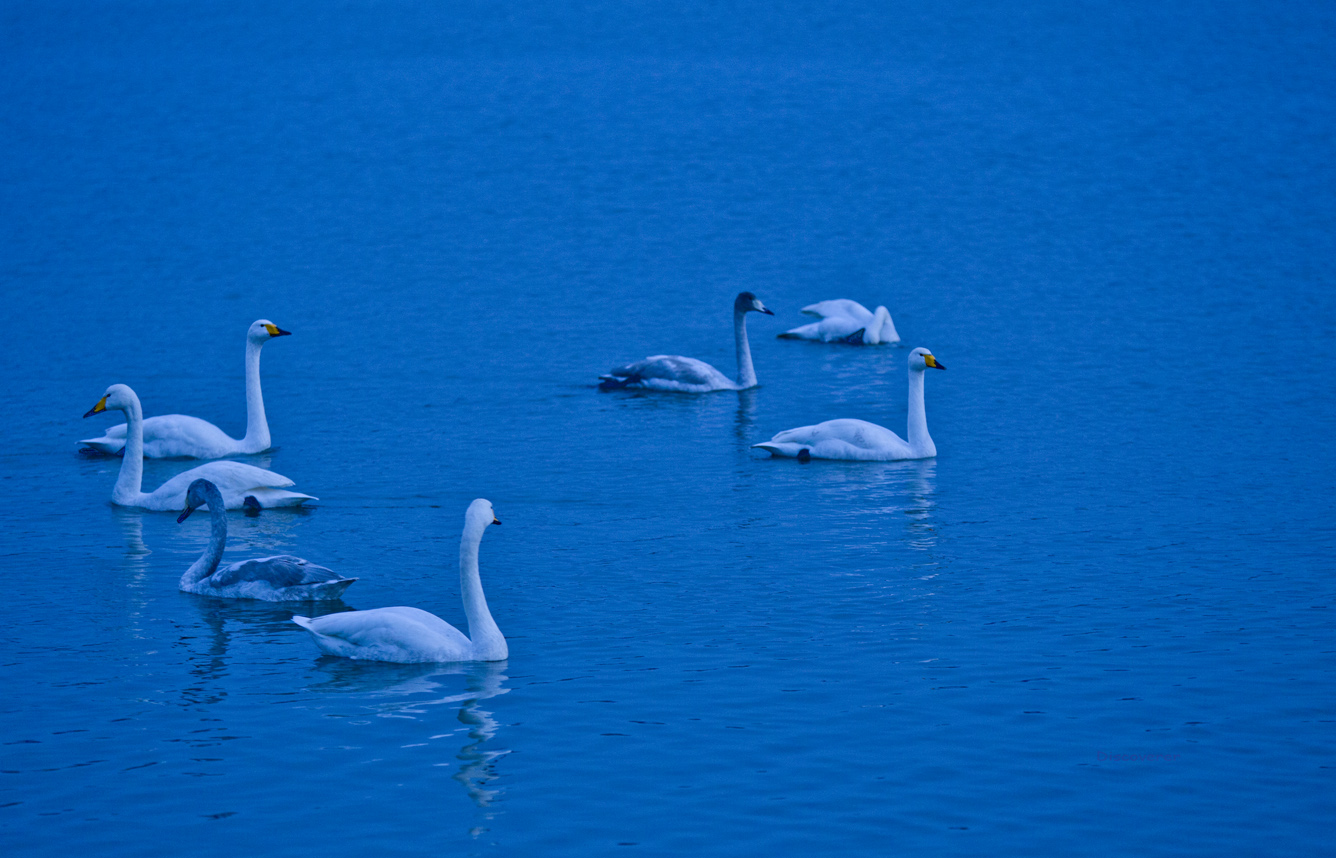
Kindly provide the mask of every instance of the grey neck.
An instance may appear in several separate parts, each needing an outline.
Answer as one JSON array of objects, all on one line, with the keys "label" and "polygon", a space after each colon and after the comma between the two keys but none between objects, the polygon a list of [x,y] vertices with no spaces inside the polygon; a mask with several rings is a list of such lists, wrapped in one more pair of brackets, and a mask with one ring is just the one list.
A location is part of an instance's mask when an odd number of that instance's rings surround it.
[{"label": "grey neck", "polygon": [[202,555],[183,575],[180,582],[181,587],[194,584],[215,574],[225,549],[227,537],[227,522],[224,502],[220,493],[215,489],[206,494],[211,517],[211,531],[209,543]]},{"label": "grey neck", "polygon": [[265,412],[260,379],[260,355],[263,343],[247,339],[245,358],[247,417],[247,431],[242,443],[247,452],[259,452],[269,449],[271,445],[271,438]]},{"label": "grey neck", "polygon": [[739,309],[734,310],[734,325],[738,372],[738,389],[747,389],[757,386],[757,380],[752,361],[746,329],[746,311]]},{"label": "grey neck", "polygon": [[469,629],[469,635],[475,659],[487,661],[501,660],[508,656],[508,647],[488,608],[480,580],[478,558],[481,539],[487,523],[468,522],[461,541],[460,550],[460,591]]}]

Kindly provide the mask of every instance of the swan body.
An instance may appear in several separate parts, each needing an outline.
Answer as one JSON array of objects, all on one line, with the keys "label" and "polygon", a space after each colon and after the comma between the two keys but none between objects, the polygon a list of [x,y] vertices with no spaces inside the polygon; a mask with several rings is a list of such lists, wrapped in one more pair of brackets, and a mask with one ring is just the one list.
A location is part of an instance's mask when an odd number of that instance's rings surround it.
[{"label": "swan body", "polygon": [[[259,375],[260,351],[266,341],[291,334],[263,318],[253,323],[248,330],[245,357],[246,371],[247,433],[241,440],[232,438],[212,423],[196,417],[176,414],[154,416],[143,420],[144,449],[143,455],[148,458],[166,458],[177,457],[211,459],[234,455],[258,453],[271,448],[271,438],[264,407]],[[102,437],[81,440],[80,444],[97,451],[109,454],[118,454],[125,448],[128,424],[119,424],[108,429]]]},{"label": "swan body", "polygon": [[110,386],[102,398],[84,417],[108,410],[119,410],[126,414],[128,430],[124,456],[112,495],[113,504],[158,511],[176,511],[185,506],[188,487],[194,480],[204,478],[215,484],[227,509],[241,508],[250,497],[262,508],[297,506],[315,497],[286,489],[294,485],[292,480],[274,472],[239,462],[227,461],[209,462],[174,476],[149,494],[142,491],[143,456],[142,408],[136,393],[125,384]]},{"label": "swan body", "polygon": [[489,500],[477,499],[468,507],[460,548],[460,574],[461,594],[469,630],[468,636],[431,613],[412,607],[394,607],[329,614],[315,618],[294,616],[293,621],[310,633],[318,648],[324,653],[355,659],[404,663],[440,662],[499,661],[508,658],[508,646],[488,609],[481,585],[478,567],[478,549],[487,525],[499,524]]},{"label": "swan body", "polygon": [[847,299],[834,299],[816,303],[803,308],[801,312],[808,315],[819,317],[821,321],[807,324],[780,334],[778,338],[811,340],[825,342],[839,342],[858,345],[894,344],[900,341],[889,312],[884,306],[878,306],[875,311],[869,311],[860,303]]},{"label": "swan body", "polygon": [[757,383],[746,332],[745,314],[752,311],[773,315],[752,292],[742,292],[736,297],[734,305],[734,331],[739,377],[736,382],[709,364],[693,358],[673,355],[655,355],[636,362],[612,369],[608,374],[600,376],[602,390],[628,389],[694,393],[703,393],[724,390],[741,390],[755,387]]},{"label": "swan body", "polygon": [[835,419],[814,425],[781,431],[770,441],[753,445],[768,452],[773,456],[785,457],[880,461],[931,458],[936,456],[936,447],[927,429],[923,392],[923,375],[926,368],[945,369],[926,348],[915,348],[909,356],[909,381],[908,440],[902,439],[892,431],[876,424],[856,419]]},{"label": "swan body", "polygon": [[326,600],[338,599],[356,579],[343,577],[329,569],[296,556],[281,555],[235,562],[219,569],[219,563],[226,547],[227,525],[224,500],[219,489],[207,479],[199,478],[191,483],[187,492],[185,508],[176,521],[181,524],[197,507],[208,504],[211,516],[210,542],[201,557],[187,569],[180,580],[179,589],[185,592],[222,598],[249,599],[275,602]]}]

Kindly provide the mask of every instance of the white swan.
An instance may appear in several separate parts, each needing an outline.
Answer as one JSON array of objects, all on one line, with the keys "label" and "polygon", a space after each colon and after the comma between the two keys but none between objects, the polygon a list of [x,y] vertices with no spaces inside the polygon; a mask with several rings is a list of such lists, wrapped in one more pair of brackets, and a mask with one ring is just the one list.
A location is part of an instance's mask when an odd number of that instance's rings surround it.
[{"label": "white swan", "polygon": [[671,355],[656,355],[612,370],[601,378],[600,389],[607,390],[627,388],[634,389],[697,393],[725,390],[741,390],[755,387],[757,383],[746,332],[745,313],[752,311],[773,315],[752,292],[742,292],[736,298],[734,304],[734,330],[739,377],[736,383],[709,364],[693,358]]},{"label": "white swan", "polygon": [[413,607],[394,607],[328,614],[315,619],[294,615],[293,621],[308,631],[321,651],[328,654],[356,659],[404,663],[437,662],[498,661],[508,658],[508,644],[491,616],[482,590],[478,566],[478,549],[488,524],[499,524],[489,500],[477,499],[468,507],[460,548],[460,590],[469,629],[468,636],[433,614]]},{"label": "white swan", "polygon": [[101,399],[84,417],[110,410],[119,410],[126,413],[128,436],[118,478],[112,494],[113,504],[159,511],[180,510],[185,504],[187,489],[194,479],[204,478],[214,483],[220,491],[228,510],[248,505],[264,508],[294,506],[317,497],[284,490],[295,483],[282,475],[250,465],[232,461],[209,462],[176,475],[149,494],[142,491],[143,456],[143,419],[140,401],[132,389],[122,383],[110,386]]},{"label": "white swan", "polygon": [[[271,447],[271,437],[264,408],[259,371],[261,347],[270,339],[291,334],[262,318],[248,328],[245,358],[246,376],[247,434],[240,440],[233,439],[212,423],[196,417],[175,414],[150,417],[143,422],[144,456],[148,458],[180,457],[209,459],[241,454],[259,453]],[[127,423],[108,428],[103,437],[81,440],[80,444],[104,453],[117,454],[126,446]]]},{"label": "white swan", "polygon": [[281,555],[235,562],[218,569],[226,545],[227,523],[224,500],[217,487],[207,479],[199,478],[190,483],[186,498],[186,505],[176,522],[183,523],[197,507],[208,504],[211,516],[211,534],[209,544],[199,559],[189,567],[180,580],[179,590],[212,597],[269,601],[306,601],[338,599],[356,579],[343,577],[329,569],[296,556]]},{"label": "white swan", "polygon": [[926,368],[945,369],[926,348],[916,348],[910,353],[908,361],[909,393],[907,428],[908,441],[903,440],[893,432],[879,425],[856,419],[838,419],[779,432],[771,441],[751,446],[769,451],[773,456],[796,457],[804,461],[810,458],[877,461],[932,458],[936,456],[935,444],[928,433],[924,403],[924,372]]},{"label": "white swan", "polygon": [[860,303],[847,299],[834,299],[813,304],[803,308],[801,312],[808,315],[820,317],[822,321],[808,324],[779,334],[778,338],[814,340],[824,342],[840,342],[858,345],[896,344],[901,340],[885,306],[878,306],[875,311],[869,311]]}]

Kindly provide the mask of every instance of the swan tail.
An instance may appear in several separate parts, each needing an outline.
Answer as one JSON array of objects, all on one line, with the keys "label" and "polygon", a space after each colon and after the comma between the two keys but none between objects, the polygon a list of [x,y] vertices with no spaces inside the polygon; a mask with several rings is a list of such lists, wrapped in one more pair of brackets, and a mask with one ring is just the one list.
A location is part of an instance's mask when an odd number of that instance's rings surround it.
[{"label": "swan tail", "polygon": [[637,375],[631,375],[624,378],[620,378],[610,375],[602,375],[600,378],[599,390],[613,390],[622,389],[641,380]]},{"label": "swan tail", "polygon": [[301,506],[307,501],[319,500],[316,497],[298,492],[293,492],[280,489],[256,487],[244,493],[247,500],[254,499],[255,503],[263,509]]},{"label": "swan tail", "polygon": [[[323,582],[291,588],[300,594],[300,598],[312,600],[327,600],[338,599],[349,586],[358,580],[357,578],[348,578],[334,581]],[[298,619],[294,617],[294,622]]]},{"label": "swan tail", "polygon": [[778,442],[772,441],[750,445],[755,449],[761,449],[771,454],[772,457],[798,457],[802,451],[810,449],[809,445],[803,445],[791,443]]},{"label": "swan tail", "polygon": [[292,621],[307,631],[315,635],[319,635],[312,626],[312,622],[311,618],[303,616],[293,616]]},{"label": "swan tail", "polygon": [[85,439],[77,442],[83,446],[79,452],[92,454],[119,455],[124,451],[125,440],[106,437],[91,439]]},{"label": "swan tail", "polygon": [[820,323],[811,323],[784,332],[777,335],[777,338],[783,339],[802,340],[811,340],[820,339],[819,327]]}]

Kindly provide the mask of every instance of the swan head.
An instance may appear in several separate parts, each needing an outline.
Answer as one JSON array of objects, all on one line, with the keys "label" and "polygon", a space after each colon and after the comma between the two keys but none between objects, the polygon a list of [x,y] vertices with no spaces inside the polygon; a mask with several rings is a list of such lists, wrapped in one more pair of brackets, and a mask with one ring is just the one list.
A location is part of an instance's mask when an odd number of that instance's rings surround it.
[{"label": "swan head", "polygon": [[471,503],[466,513],[466,529],[476,529],[481,530],[491,524],[500,525],[490,501],[479,497]]},{"label": "swan head", "polygon": [[187,491],[185,508],[178,517],[177,522],[182,523],[187,518],[198,508],[203,505],[208,504],[214,499],[221,501],[221,494],[215,485],[207,479],[200,478],[193,481]]},{"label": "swan head", "polygon": [[734,308],[735,312],[742,313],[754,311],[770,315],[775,315],[772,311],[765,307],[762,303],[753,293],[744,291],[738,294],[735,300]]},{"label": "swan head", "polygon": [[282,329],[266,319],[261,319],[252,323],[248,331],[247,337],[250,342],[263,343],[273,338],[290,335],[292,333]]},{"label": "swan head", "polygon": [[920,347],[914,349],[910,354],[908,360],[910,370],[922,371],[928,368],[940,369],[945,370],[945,366],[938,362],[928,349]]},{"label": "swan head", "polygon": [[103,396],[89,411],[84,414],[84,418],[110,410],[129,410],[133,405],[138,403],[138,397],[131,388],[123,384],[115,384],[108,387]]}]

